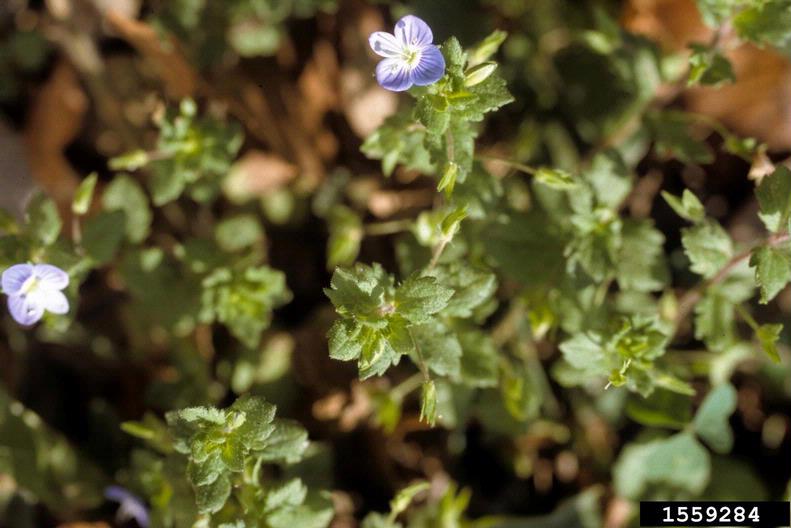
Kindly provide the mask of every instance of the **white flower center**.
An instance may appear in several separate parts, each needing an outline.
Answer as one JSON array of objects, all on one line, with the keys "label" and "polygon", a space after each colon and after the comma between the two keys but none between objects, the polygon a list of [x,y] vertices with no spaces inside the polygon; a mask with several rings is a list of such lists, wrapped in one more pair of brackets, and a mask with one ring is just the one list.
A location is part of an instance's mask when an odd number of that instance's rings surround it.
[{"label": "white flower center", "polygon": [[22,294],[28,294],[36,290],[39,286],[41,282],[36,276],[32,276],[25,280],[20,290]]},{"label": "white flower center", "polygon": [[402,48],[400,57],[411,69],[417,66],[419,62],[422,55],[422,51],[420,48],[411,46],[406,46]]}]

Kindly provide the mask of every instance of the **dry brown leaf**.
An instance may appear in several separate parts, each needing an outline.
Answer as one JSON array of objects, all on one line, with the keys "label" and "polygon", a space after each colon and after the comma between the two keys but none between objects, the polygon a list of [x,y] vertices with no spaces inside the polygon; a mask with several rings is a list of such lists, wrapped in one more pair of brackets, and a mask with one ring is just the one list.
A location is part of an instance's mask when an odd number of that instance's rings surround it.
[{"label": "dry brown leaf", "polygon": [[722,86],[718,88],[705,87],[688,90],[685,94],[685,101],[691,111],[709,115],[721,121],[727,126],[741,135],[755,137],[766,143],[773,150],[783,150],[791,148],[791,78],[791,62],[781,55],[769,49],[761,49],[749,44],[744,44],[727,55],[732,62],[737,81],[733,84]]},{"label": "dry brown leaf", "polygon": [[[771,49],[761,49],[745,42],[725,53],[732,62],[737,79],[735,83],[717,88],[707,87],[685,90],[684,99],[688,110],[712,116],[740,135],[755,137],[768,144],[771,149],[791,149],[791,92],[788,88],[791,83],[791,61]],[[704,25],[693,0],[630,0],[625,9],[623,21],[627,29],[654,38],[671,51],[681,51],[693,42],[705,42],[711,39],[712,30]]]},{"label": "dry brown leaf", "polygon": [[177,43],[174,39],[163,40],[157,32],[149,25],[144,22],[128,18],[118,11],[110,9],[105,12],[106,20],[112,29],[128,42],[144,57],[152,62],[164,84],[168,96],[172,98],[181,98],[194,95],[199,83],[199,76],[180,52]]},{"label": "dry brown leaf", "polygon": [[327,112],[336,108],[338,99],[337,93],[338,63],[335,48],[327,40],[319,40],[314,46],[313,55],[303,70],[298,80],[298,87],[302,95],[302,106],[300,107],[303,126],[308,130],[318,130],[321,126],[324,117]]},{"label": "dry brown leaf", "polygon": [[430,190],[415,190],[393,191],[379,190],[371,193],[368,202],[368,208],[375,217],[380,218],[386,218],[408,209],[428,207],[433,203],[434,195]]},{"label": "dry brown leaf", "polygon": [[258,150],[250,150],[234,163],[224,183],[223,188],[229,199],[237,203],[245,202],[251,199],[265,195],[291,182],[298,175],[298,168],[275,154],[268,153]]},{"label": "dry brown leaf", "polygon": [[67,61],[62,60],[55,67],[51,75],[34,99],[24,134],[28,160],[32,175],[39,185],[57,202],[62,213],[68,214],[73,194],[79,183],[79,177],[64,155],[65,148],[74,140],[82,125],[83,119],[88,107],[88,100],[81,86],[76,72]]},{"label": "dry brown leaf", "polygon": [[364,75],[361,70],[349,67],[343,70],[341,76],[341,90],[343,101],[344,114],[350,126],[357,136],[361,138],[367,137],[379,127],[385,119],[396,111],[398,103],[398,97],[392,92],[383,89],[375,83],[370,75]]}]

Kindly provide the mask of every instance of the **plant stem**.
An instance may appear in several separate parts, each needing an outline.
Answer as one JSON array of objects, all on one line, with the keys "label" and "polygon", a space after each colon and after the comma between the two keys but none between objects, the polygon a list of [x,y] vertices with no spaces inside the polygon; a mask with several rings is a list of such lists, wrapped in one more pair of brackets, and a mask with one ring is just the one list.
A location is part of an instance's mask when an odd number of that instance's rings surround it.
[{"label": "plant stem", "polygon": [[512,160],[485,155],[480,155],[475,157],[480,160],[492,161],[502,163],[512,168],[530,175],[535,175],[537,169],[528,165]]},{"label": "plant stem", "polygon": [[421,372],[420,373],[424,382],[429,382],[431,380],[428,369],[419,347],[410,328],[407,330],[413,345],[415,348],[416,354],[418,361],[418,366]]},{"label": "plant stem", "polygon": [[409,219],[404,219],[400,220],[396,220],[366,224],[364,227],[365,234],[371,236],[376,236],[393,234],[407,231],[412,227],[413,220]]},{"label": "plant stem", "polygon": [[443,252],[449,241],[446,237],[443,237],[437,245],[433,248],[432,253],[432,257],[428,267],[429,270],[434,268],[437,264]]},{"label": "plant stem", "polygon": [[424,381],[424,376],[422,371],[414,374],[395,386],[390,392],[392,398],[398,401],[402,401],[405,396],[420,387]]},{"label": "plant stem", "polygon": [[[675,324],[677,330],[680,326],[681,322],[687,319],[698,302],[702,299],[703,295],[707,289],[720,283],[726,279],[734,269],[740,265],[743,261],[749,258],[755,248],[764,244],[760,244],[739,253],[730,259],[720,271],[710,279],[701,283],[684,294],[679,301]],[[791,240],[789,233],[775,234],[767,238],[765,244],[771,247],[775,247]]]},{"label": "plant stem", "polygon": [[754,332],[757,332],[759,328],[758,324],[746,308],[742,304],[738,304],[734,306],[736,311]]}]

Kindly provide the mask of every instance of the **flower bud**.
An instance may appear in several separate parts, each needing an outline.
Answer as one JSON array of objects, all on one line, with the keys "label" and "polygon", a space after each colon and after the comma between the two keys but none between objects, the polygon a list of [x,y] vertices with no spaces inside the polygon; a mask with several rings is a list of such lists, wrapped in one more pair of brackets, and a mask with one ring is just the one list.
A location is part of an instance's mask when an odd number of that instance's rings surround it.
[{"label": "flower bud", "polygon": [[488,78],[494,71],[497,67],[497,62],[489,61],[477,65],[468,69],[465,73],[465,79],[464,83],[466,87],[470,87],[479,84]]},{"label": "flower bud", "polygon": [[494,55],[507,37],[506,31],[496,30],[488,36],[470,51],[468,63],[471,66],[475,66],[484,62]]}]

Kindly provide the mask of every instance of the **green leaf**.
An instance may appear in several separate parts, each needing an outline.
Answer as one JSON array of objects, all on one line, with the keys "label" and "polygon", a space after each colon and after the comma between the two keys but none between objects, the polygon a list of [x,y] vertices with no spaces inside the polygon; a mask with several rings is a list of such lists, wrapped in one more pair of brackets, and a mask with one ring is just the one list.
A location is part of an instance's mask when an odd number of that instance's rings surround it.
[{"label": "green leaf", "polygon": [[413,342],[405,325],[403,319],[396,319],[382,327],[372,327],[349,320],[340,320],[335,322],[329,333],[329,340],[330,358],[341,360],[357,360],[361,379],[383,374],[392,365],[398,363],[401,355],[411,353],[414,349]]},{"label": "green leaf", "polygon": [[441,193],[444,189],[448,195],[452,194],[455,186],[459,168],[455,162],[451,161],[444,168],[441,179],[437,186],[437,191]]},{"label": "green leaf", "polygon": [[609,150],[595,155],[590,166],[582,175],[585,180],[590,183],[597,204],[612,209],[617,209],[627,197],[632,188],[632,177],[628,168],[618,152],[613,150]]},{"label": "green leaf", "polygon": [[255,215],[249,214],[240,214],[221,220],[215,227],[215,238],[219,247],[225,251],[232,252],[240,251],[246,248],[253,246],[263,238],[263,232],[260,221]]},{"label": "green leaf", "polygon": [[466,70],[464,84],[465,87],[471,87],[481,83],[487,79],[496,69],[498,65],[496,62],[491,61],[487,61],[471,67]]},{"label": "green leaf", "polygon": [[497,348],[489,335],[479,331],[471,330],[459,332],[458,337],[462,349],[461,364],[461,373],[462,383],[471,387],[493,387],[497,385],[499,360]]},{"label": "green leaf", "polygon": [[337,360],[344,361],[357,360],[362,353],[363,343],[359,337],[363,329],[362,325],[356,324],[350,320],[338,320],[332,326],[328,334],[329,348],[330,357]]},{"label": "green leaf", "polygon": [[447,264],[439,265],[425,273],[434,277],[443,285],[453,290],[453,294],[447,304],[442,310],[444,316],[466,318],[472,317],[476,309],[492,300],[497,287],[497,280],[495,275],[488,270],[468,265],[458,261],[454,261]]},{"label": "green leaf", "polygon": [[294,478],[280,484],[270,487],[266,494],[264,507],[267,511],[288,506],[297,506],[303,503],[307,495],[307,488],[300,478]]},{"label": "green leaf", "polygon": [[609,373],[609,363],[605,355],[605,350],[602,343],[604,340],[602,336],[594,332],[579,333],[562,342],[559,346],[565,360],[575,369],[595,375],[605,375]]},{"label": "green leaf", "polygon": [[308,503],[291,508],[285,508],[277,510],[266,516],[266,524],[272,528],[327,528],[334,516],[334,510],[331,502],[326,498],[317,504],[313,503],[319,501],[311,501],[309,495]]},{"label": "green leaf", "polygon": [[[220,450],[216,449],[208,450],[203,443],[198,446],[194,447],[191,459],[187,467],[187,475],[190,482],[193,486],[207,486],[215,482],[226,470],[228,466],[227,457],[221,456],[225,453],[220,452],[226,445],[220,446]],[[240,461],[243,462],[244,453],[239,449],[234,451],[238,456]],[[199,450],[201,456],[196,456]]]},{"label": "green leaf", "polygon": [[640,444],[629,444],[622,452],[613,469],[615,491],[620,495],[635,500],[652,497],[652,493],[662,490],[673,491],[683,491],[692,496],[700,494],[708,484],[711,467],[710,458],[705,448],[689,433],[680,433],[673,436]]},{"label": "green leaf", "polygon": [[385,306],[385,294],[390,292],[393,288],[393,280],[380,265],[375,263],[372,267],[362,264],[357,264],[351,269],[337,268],[333,274],[330,284],[330,288],[323,290],[341,316],[354,316],[367,321],[375,321],[393,310],[393,306]]},{"label": "green leaf", "polygon": [[33,196],[28,205],[26,210],[27,232],[37,243],[46,246],[53,244],[57,239],[62,226],[62,222],[55,203],[43,193],[39,192]]},{"label": "green leaf", "polygon": [[780,358],[777,343],[783,328],[783,324],[765,324],[760,326],[759,326],[755,333],[763,350],[764,350],[775,363],[780,363]]},{"label": "green leaf", "polygon": [[756,189],[756,194],[760,208],[759,216],[769,231],[776,233],[788,228],[788,224],[791,217],[791,170],[782,165],[778,165],[773,173],[763,178],[760,184]]},{"label": "green leaf", "polygon": [[497,51],[508,35],[505,31],[499,30],[495,30],[470,50],[468,53],[469,58],[468,63],[472,66],[481,64],[490,59]]},{"label": "green leaf", "polygon": [[791,280],[791,244],[784,247],[773,247],[765,245],[754,249],[749,260],[750,266],[755,268],[755,280],[760,289],[760,302],[765,305],[774,298]]},{"label": "green leaf", "polygon": [[691,270],[707,278],[711,278],[727,264],[733,253],[733,245],[730,237],[717,221],[709,220],[692,227],[682,229],[682,242],[685,252],[691,263]]},{"label": "green leaf", "polygon": [[647,118],[647,124],[653,132],[656,143],[655,148],[660,155],[666,157],[676,157],[680,162],[703,164],[711,163],[714,159],[713,153],[706,143],[694,137],[690,132],[694,119],[688,114],[678,111],[663,111],[649,114]]},{"label": "green leaf", "polygon": [[433,276],[421,276],[416,273],[407,278],[397,289],[394,298],[394,307],[397,312],[413,324],[421,324],[430,320],[432,316],[446,307],[454,293],[453,289],[443,285]]},{"label": "green leaf", "polygon": [[668,284],[670,276],[664,252],[664,235],[653,226],[653,222],[649,220],[626,220],[622,228],[622,240],[619,257],[616,262],[617,267],[616,278],[621,289],[648,292],[661,290]]},{"label": "green leaf", "polygon": [[535,181],[553,188],[562,190],[575,188],[578,184],[574,176],[564,170],[546,167],[539,167],[534,174]]},{"label": "green leaf", "polygon": [[464,67],[466,63],[467,57],[457,38],[452,36],[441,45],[441,50],[445,59],[448,74],[457,78],[462,77]]},{"label": "green leaf", "polygon": [[416,496],[430,488],[430,483],[426,481],[419,481],[404,488],[398,492],[394,498],[390,501],[391,517],[396,517],[406,510],[406,509],[415,498]]},{"label": "green leaf", "polygon": [[740,5],[740,0],[697,0],[697,5],[704,22],[709,26],[713,28],[717,28],[727,19],[731,17],[734,11]]},{"label": "green leaf", "polygon": [[242,272],[232,271],[227,268],[219,268],[207,276],[202,282],[203,290],[201,297],[201,319],[205,322],[218,321],[226,325],[235,337],[251,348],[258,344],[261,334],[270,324],[273,309],[286,303],[292,298],[285,282],[285,275],[281,272],[265,266],[246,269]]},{"label": "green leaf", "polygon": [[433,427],[435,425],[437,417],[437,393],[436,386],[433,380],[430,380],[423,383],[421,391],[421,399],[420,420],[423,421]]},{"label": "green leaf", "polygon": [[123,211],[126,216],[126,238],[133,243],[139,243],[146,239],[149,233],[153,215],[151,211],[148,199],[141,185],[131,176],[122,174],[114,178],[104,191],[102,198],[103,208],[107,211]]},{"label": "green leaf", "polygon": [[440,137],[446,133],[450,124],[451,117],[451,113],[447,111],[448,107],[448,102],[446,97],[430,94],[419,99],[415,107],[415,116],[418,122],[424,126],[428,135]]},{"label": "green leaf", "polygon": [[73,199],[71,208],[73,213],[76,215],[82,215],[86,214],[90,207],[92,200],[98,176],[97,172],[93,172],[81,182],[76,191]]},{"label": "green leaf", "polygon": [[445,376],[458,379],[460,372],[460,359],[462,355],[461,345],[455,335],[441,324],[437,322],[412,327],[411,332],[416,344],[416,354],[415,363],[419,363],[421,359],[431,371],[439,376]]},{"label": "green leaf", "polygon": [[452,240],[459,230],[462,222],[467,216],[467,212],[465,207],[457,207],[444,216],[440,224],[440,230],[443,238],[448,241]]},{"label": "green leaf", "polygon": [[502,398],[502,402],[510,418],[519,422],[525,422],[537,418],[543,401],[543,388],[523,363],[506,364],[503,369],[499,387]]},{"label": "green leaf", "polygon": [[189,190],[192,198],[204,202],[213,199],[219,192],[221,181],[228,172],[244,138],[240,127],[236,124],[227,124],[213,118],[196,116],[196,106],[193,100],[184,99],[177,110],[169,109],[157,123],[160,131],[156,152],[156,159],[148,159],[148,166],[152,173],[149,183],[154,204],[159,206],[178,198],[185,190]]},{"label": "green leaf", "polygon": [[733,434],[729,422],[730,415],[735,411],[737,404],[737,397],[736,390],[729,384],[722,384],[712,389],[703,401],[696,414],[693,422],[695,431],[715,452],[726,454],[733,448]]},{"label": "green leaf", "polygon": [[363,236],[363,225],[360,217],[354,210],[342,205],[337,205],[332,208],[328,216],[329,239],[327,245],[327,269],[333,269],[338,266],[347,266],[352,264],[358,256]]},{"label": "green leaf", "polygon": [[690,47],[693,52],[689,58],[690,70],[688,80],[688,86],[699,84],[716,86],[735,81],[736,80],[731,63],[727,58],[716,50],[705,45],[697,44],[691,44]]},{"label": "green leaf", "polygon": [[271,424],[275,416],[276,408],[273,404],[267,402],[263,398],[246,395],[237,399],[229,409],[225,422],[227,427],[231,418],[231,412],[241,413],[244,418],[239,425],[233,428],[233,435],[238,437],[245,447],[251,449],[258,449],[265,445],[275,428]]},{"label": "green leaf", "polygon": [[113,158],[108,161],[108,166],[112,171],[124,170],[135,171],[143,167],[149,163],[150,159],[149,155],[145,150],[137,149]]},{"label": "green leaf", "polygon": [[761,44],[773,45],[781,51],[787,54],[791,48],[791,3],[787,0],[765,0],[748,3],[746,8],[738,12],[732,19],[733,26],[740,37]]},{"label": "green leaf", "polygon": [[621,240],[621,233],[622,223],[609,209],[601,207],[591,211],[573,215],[571,220],[574,230],[574,237],[566,246],[564,253],[567,258],[566,267],[572,271],[580,267],[596,282],[602,281],[614,270]]},{"label": "green leaf", "polygon": [[105,264],[114,258],[124,237],[125,231],[125,214],[119,210],[110,212],[102,212],[86,221],[84,226],[82,238],[82,245],[89,257],[99,265]]},{"label": "green leaf", "polygon": [[306,430],[297,422],[292,420],[278,419],[273,422],[275,427],[273,431],[266,440],[263,449],[255,451],[254,455],[268,462],[278,462],[293,463],[300,460],[308,446],[308,435]]},{"label": "green leaf", "polygon": [[214,513],[222,509],[231,493],[231,484],[230,480],[227,476],[223,475],[210,484],[203,486],[199,486],[195,487],[195,496],[198,509],[200,513]]},{"label": "green leaf", "polygon": [[630,418],[643,425],[651,427],[666,427],[674,429],[684,429],[692,418],[692,401],[690,397],[663,389],[659,389],[653,392],[648,398],[638,397],[632,397],[627,401],[625,412]]},{"label": "green leaf", "polygon": [[424,146],[424,141],[426,134],[422,127],[416,126],[410,111],[404,111],[387,118],[383,124],[365,140],[360,150],[369,158],[382,160],[382,171],[387,177],[392,174],[397,164],[402,164],[407,169],[414,170],[426,174],[434,174],[434,167],[430,155]]},{"label": "green leaf", "polygon": [[695,307],[695,337],[704,341],[710,349],[721,352],[733,344],[736,339],[735,330],[735,305],[745,302],[754,295],[755,286],[752,274],[745,262],[735,268],[726,279],[719,284],[708,287],[702,298]]},{"label": "green leaf", "polygon": [[704,220],[705,216],[705,210],[702,204],[694,193],[688,189],[684,189],[681,199],[665,191],[660,192],[662,196],[665,200],[678,215],[687,220],[694,223],[698,223]]}]

